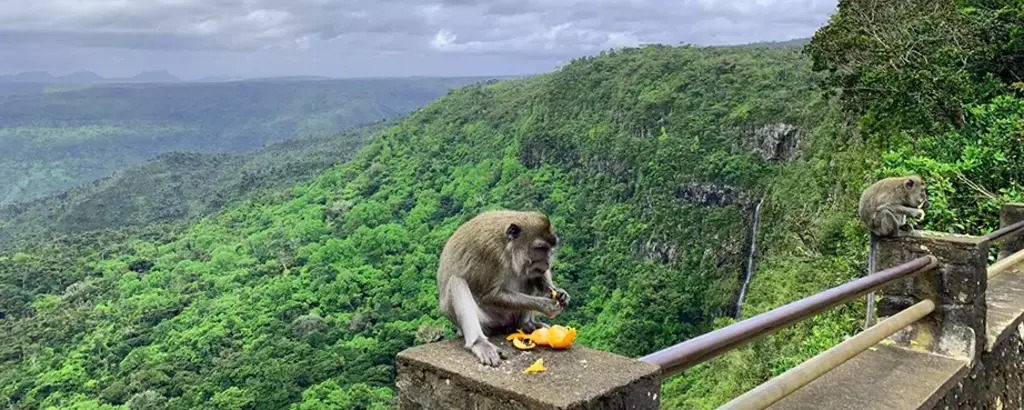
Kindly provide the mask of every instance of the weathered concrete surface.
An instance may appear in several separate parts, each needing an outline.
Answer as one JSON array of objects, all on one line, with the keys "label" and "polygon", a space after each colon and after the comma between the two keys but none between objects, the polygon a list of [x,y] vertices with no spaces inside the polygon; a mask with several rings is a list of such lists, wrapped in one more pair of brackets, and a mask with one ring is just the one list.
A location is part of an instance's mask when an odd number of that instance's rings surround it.
[{"label": "weathered concrete surface", "polygon": [[877,345],[874,350],[868,349],[768,408],[770,410],[911,410],[930,408],[944,392],[952,388],[959,375],[967,374],[966,362],[929,353],[915,352],[894,346]]},{"label": "weathered concrete surface", "polygon": [[949,392],[945,393],[934,409],[1008,410],[1024,408],[1024,343],[1024,275],[1021,271],[1022,264],[992,278],[989,283],[987,296],[988,302],[987,336],[988,342],[985,351],[968,376],[960,380]]},{"label": "weathered concrete surface", "polygon": [[[773,410],[806,409],[833,409],[838,410],[869,409],[916,410],[1001,410],[1024,409],[1024,271],[1022,263],[989,280],[981,278],[981,287],[987,290],[983,298],[985,302],[985,348],[980,350],[975,361],[969,367],[967,361],[912,350],[929,343],[918,343],[907,348],[896,346],[879,346],[877,351],[866,351],[772,406]],[[936,285],[936,298],[943,292],[945,282],[920,281],[916,285]],[[905,295],[913,295],[913,289],[902,288]],[[914,333],[911,325],[903,334]],[[953,304],[966,298],[953,298]],[[949,253],[948,249],[935,254]]]},{"label": "weathered concrete surface", "polygon": [[883,296],[878,306],[878,317],[889,316],[903,310],[924,299],[930,299],[936,302],[937,308],[932,314],[892,336],[891,340],[904,347],[919,349],[946,356],[972,361],[978,358],[986,343],[986,300],[985,295],[987,283],[986,265],[988,244],[977,237],[922,231],[914,231],[903,237],[879,239],[877,269],[881,270],[896,266],[922,256],[933,255],[938,259],[938,266],[933,270],[915,275],[882,289]]},{"label": "weathered concrete surface", "polygon": [[[451,340],[417,346],[399,353],[397,357],[397,385],[400,408],[404,410],[460,410],[464,409],[485,410],[545,410],[549,409],[602,410],[623,409],[654,410],[659,408],[660,370],[656,365],[574,345],[565,350],[555,350],[541,346],[529,351],[519,351],[503,338],[495,337],[491,341],[509,353],[510,358],[496,368],[481,365],[469,351],[464,349],[462,339]],[[547,371],[542,373],[526,374],[521,372],[542,357]]]},{"label": "weathered concrete surface", "polygon": [[[1024,204],[1018,203],[1008,203],[1001,206],[1000,219],[1000,228],[1008,226],[1018,222],[1024,220]],[[1016,234],[1002,240],[998,246],[998,258],[1002,259],[1024,248],[1024,234]]]},{"label": "weathered concrete surface", "polygon": [[1007,270],[989,280],[988,291],[986,296],[988,306],[986,323],[987,327],[987,340],[986,351],[992,351],[995,345],[1003,343],[1005,339],[1013,335],[1016,331],[1017,326],[1024,320],[1024,272],[1021,272],[1021,266]]}]

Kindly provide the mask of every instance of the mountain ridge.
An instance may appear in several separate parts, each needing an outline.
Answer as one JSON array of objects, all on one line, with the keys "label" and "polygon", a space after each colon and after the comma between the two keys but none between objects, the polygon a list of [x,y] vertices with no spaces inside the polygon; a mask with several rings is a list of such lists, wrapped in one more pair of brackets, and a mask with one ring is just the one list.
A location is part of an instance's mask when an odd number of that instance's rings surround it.
[{"label": "mountain ridge", "polygon": [[9,204],[47,196],[105,176],[168,151],[193,151],[217,153],[235,153],[252,151],[270,143],[286,139],[334,134],[349,127],[403,115],[428,103],[457,87],[487,79],[474,77],[417,79],[361,79],[310,81],[249,81],[206,83],[114,84],[41,94],[0,97],[0,204]]},{"label": "mountain ridge", "polygon": [[144,70],[134,75],[127,77],[104,77],[89,70],[82,69],[63,75],[54,75],[47,71],[30,71],[4,75],[0,75],[0,83],[46,83],[69,84],[91,84],[114,83],[134,83],[138,82],[153,83],[170,83],[183,81],[166,70]]}]

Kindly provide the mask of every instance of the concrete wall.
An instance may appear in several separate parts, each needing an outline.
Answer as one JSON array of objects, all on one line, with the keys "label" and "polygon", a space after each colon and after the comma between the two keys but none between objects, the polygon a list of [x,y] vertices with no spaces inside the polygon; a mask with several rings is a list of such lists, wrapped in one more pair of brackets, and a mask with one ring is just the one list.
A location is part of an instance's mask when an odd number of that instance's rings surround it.
[{"label": "concrete wall", "polygon": [[1012,410],[1024,408],[1024,334],[1024,327],[1019,326],[1012,329],[1004,340],[995,346],[993,351],[983,353],[981,359],[975,363],[968,376],[960,380],[946,392],[932,409],[941,410],[961,409],[966,410]]}]

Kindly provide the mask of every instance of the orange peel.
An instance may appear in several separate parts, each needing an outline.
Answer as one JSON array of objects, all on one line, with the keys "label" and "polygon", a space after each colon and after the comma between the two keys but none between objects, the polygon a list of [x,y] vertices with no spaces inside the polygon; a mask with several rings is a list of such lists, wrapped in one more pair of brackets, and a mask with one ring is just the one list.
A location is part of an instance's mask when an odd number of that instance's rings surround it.
[{"label": "orange peel", "polygon": [[576,328],[557,325],[549,327],[541,327],[528,334],[519,329],[514,333],[507,336],[506,340],[511,341],[515,347],[521,350],[529,350],[534,348],[539,345],[545,345],[557,350],[568,348],[572,343],[577,335]]},{"label": "orange peel", "polygon": [[510,341],[514,339],[529,338],[529,336],[520,329],[518,329],[516,333],[509,334],[506,338],[507,341]]},{"label": "orange peel", "polygon": [[534,373],[547,371],[543,364],[543,358],[540,358],[530,366],[522,372],[528,374]]},{"label": "orange peel", "polygon": [[564,349],[570,346],[575,338],[577,333],[575,328],[569,328],[557,325],[551,327],[548,333],[547,344],[554,349]]},{"label": "orange peel", "polygon": [[[517,348],[521,350],[529,350],[535,348],[537,345],[527,338],[516,338],[512,339],[513,345]],[[524,343],[525,339],[529,344]]]}]

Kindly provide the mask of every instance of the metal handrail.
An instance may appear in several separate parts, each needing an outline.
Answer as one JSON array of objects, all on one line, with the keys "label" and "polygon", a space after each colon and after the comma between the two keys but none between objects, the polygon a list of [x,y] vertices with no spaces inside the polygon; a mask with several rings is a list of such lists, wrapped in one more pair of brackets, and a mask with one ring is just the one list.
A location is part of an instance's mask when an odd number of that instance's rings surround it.
[{"label": "metal handrail", "polygon": [[1004,258],[999,260],[987,268],[986,272],[989,279],[993,278],[995,276],[1024,261],[1024,250],[1020,250]]},{"label": "metal handrail", "polygon": [[934,301],[926,299],[896,314],[824,352],[812,358],[721,406],[716,410],[760,410],[768,407],[854,357],[905,327],[925,317],[934,311],[936,306]]},{"label": "metal handrail", "polygon": [[1012,224],[982,236],[981,238],[983,242],[992,242],[1004,239],[1008,236],[1024,233],[1024,221],[1019,221],[1019,222]]},{"label": "metal handrail", "polygon": [[775,332],[791,324],[805,319],[843,303],[853,300],[903,278],[934,268],[938,262],[934,256],[928,255],[913,260],[852,281],[761,314],[718,330],[710,332],[659,351],[650,354],[639,359],[659,366],[662,370],[661,377],[666,378],[676,375],[695,365],[714,358],[739,346]]}]

